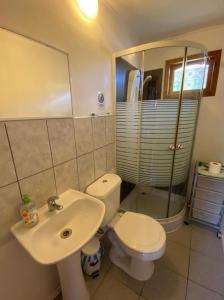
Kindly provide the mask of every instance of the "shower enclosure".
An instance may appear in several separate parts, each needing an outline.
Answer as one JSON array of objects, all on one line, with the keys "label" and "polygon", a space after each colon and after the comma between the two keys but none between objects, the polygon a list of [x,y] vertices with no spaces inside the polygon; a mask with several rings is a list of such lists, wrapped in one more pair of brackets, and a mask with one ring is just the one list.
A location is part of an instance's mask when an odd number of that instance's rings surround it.
[{"label": "shower enclosure", "polygon": [[195,133],[202,94],[207,79],[206,50],[201,44],[169,40],[161,42],[146,44],[122,51],[114,54],[115,93],[116,103],[116,163],[117,173],[122,177],[121,201],[121,209],[147,214],[159,220],[167,226],[167,230],[172,230],[183,221],[186,205],[188,182]]}]

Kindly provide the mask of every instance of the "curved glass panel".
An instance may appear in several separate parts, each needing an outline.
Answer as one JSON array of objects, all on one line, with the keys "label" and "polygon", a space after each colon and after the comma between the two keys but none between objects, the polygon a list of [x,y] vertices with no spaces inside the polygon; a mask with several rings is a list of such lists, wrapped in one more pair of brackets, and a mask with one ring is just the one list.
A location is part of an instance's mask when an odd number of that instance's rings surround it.
[{"label": "curved glass panel", "polygon": [[[168,215],[166,216],[170,217],[175,215],[182,210],[185,204],[186,200],[188,184],[189,168],[190,168],[193,146],[198,113],[200,105],[200,101],[203,87],[206,85],[208,70],[204,53],[195,48],[189,48],[187,49],[185,66],[181,66],[178,70],[184,70],[184,76],[181,82],[180,89],[182,92],[180,102],[180,112],[178,121],[177,132],[176,146],[173,169],[173,179],[171,185],[171,190],[169,202]],[[179,174],[185,174],[177,185],[174,178],[181,175]]]},{"label": "curved glass panel", "polygon": [[[200,98],[204,75],[205,66],[200,59],[205,56],[197,50],[188,50],[184,47],[170,47],[156,48],[116,58],[116,105],[117,157],[117,173],[122,177],[121,201],[121,208],[146,214],[158,219],[162,219],[175,215],[182,210],[185,204],[188,176]],[[194,64],[192,60],[197,57]]]}]

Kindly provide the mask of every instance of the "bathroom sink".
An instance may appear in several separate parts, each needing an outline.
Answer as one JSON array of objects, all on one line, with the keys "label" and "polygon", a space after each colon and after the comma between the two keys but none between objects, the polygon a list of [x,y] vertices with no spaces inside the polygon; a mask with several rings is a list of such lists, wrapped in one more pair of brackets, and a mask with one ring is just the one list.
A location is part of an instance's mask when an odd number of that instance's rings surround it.
[{"label": "bathroom sink", "polygon": [[71,189],[61,194],[58,203],[62,204],[64,209],[56,211],[50,212],[49,213],[47,204],[38,210],[39,218],[40,219],[38,224],[32,228],[25,228],[21,220],[10,229],[16,238],[34,259],[41,264],[53,264],[61,261],[80,250],[95,234],[100,226],[104,216],[105,210],[104,203],[95,198],[78,191]]}]

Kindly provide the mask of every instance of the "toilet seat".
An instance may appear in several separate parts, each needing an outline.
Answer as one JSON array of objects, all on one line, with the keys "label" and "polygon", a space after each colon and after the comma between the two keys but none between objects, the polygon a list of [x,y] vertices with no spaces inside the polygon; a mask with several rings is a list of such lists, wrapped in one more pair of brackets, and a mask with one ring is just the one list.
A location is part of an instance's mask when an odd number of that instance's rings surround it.
[{"label": "toilet seat", "polygon": [[154,219],[148,216],[142,214],[130,212],[125,212],[114,225],[113,228],[117,236],[124,246],[126,246],[126,251],[132,256],[141,256],[145,260],[155,259],[159,258],[163,254],[165,250],[166,236],[165,232],[162,226]]}]

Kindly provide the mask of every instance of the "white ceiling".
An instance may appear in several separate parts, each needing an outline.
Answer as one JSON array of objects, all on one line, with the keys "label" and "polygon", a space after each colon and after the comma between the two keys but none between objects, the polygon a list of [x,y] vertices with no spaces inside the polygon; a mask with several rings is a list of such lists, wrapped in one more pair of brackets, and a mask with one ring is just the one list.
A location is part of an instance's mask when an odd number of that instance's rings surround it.
[{"label": "white ceiling", "polygon": [[103,0],[119,16],[138,42],[145,42],[183,33],[188,31],[207,26],[220,24],[224,23],[224,0]]}]

